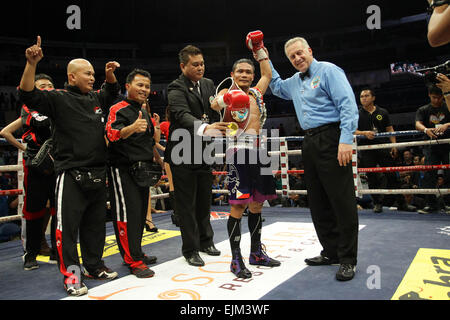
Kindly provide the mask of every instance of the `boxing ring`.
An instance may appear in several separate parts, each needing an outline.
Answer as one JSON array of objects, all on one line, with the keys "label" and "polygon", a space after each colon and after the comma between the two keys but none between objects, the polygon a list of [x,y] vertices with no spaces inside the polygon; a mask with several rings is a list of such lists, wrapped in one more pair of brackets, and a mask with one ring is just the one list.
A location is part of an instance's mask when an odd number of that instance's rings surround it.
[{"label": "boxing ring", "polygon": [[[438,139],[436,140],[378,144],[358,146],[356,140],[366,138],[363,136],[354,136],[352,150],[353,148],[352,164],[354,176],[355,192],[357,197],[367,194],[450,194],[450,188],[418,189],[361,189],[360,173],[377,173],[415,171],[444,170],[450,169],[450,164],[436,165],[424,165],[368,168],[358,168],[357,163],[357,157],[358,151],[396,148],[445,144],[450,143],[450,139]],[[296,194],[301,195],[307,195],[307,190],[290,190],[288,174],[303,174],[305,170],[289,170],[289,155],[301,155],[301,150],[288,150],[288,142],[293,141],[302,142],[304,137],[289,136],[289,137],[268,138],[268,140],[279,140],[280,146],[280,151],[270,151],[268,155],[280,155],[280,170],[275,170],[272,174],[281,174],[282,186],[282,190],[277,190],[277,193],[285,197]],[[22,164],[23,154],[23,150],[18,150],[18,158],[17,165],[8,165],[0,166],[0,172],[17,172],[18,176],[18,184],[17,189],[7,190],[0,190],[0,196],[4,196],[19,195],[18,215],[0,217],[0,223],[22,219],[21,213],[23,206],[23,168]],[[423,135],[422,132],[415,130],[403,131],[379,133],[375,134],[375,139],[385,138],[390,137]],[[168,192],[151,196],[155,200],[169,198]],[[221,194],[229,194],[229,190],[212,190],[212,193]],[[212,175],[228,175],[227,171],[214,171]],[[224,154],[216,154],[217,158],[224,157]]]},{"label": "boxing ring", "polygon": [[[360,240],[357,276],[347,284],[338,283],[334,279],[335,270],[328,266],[318,267],[306,267],[303,262],[305,257],[317,255],[321,248],[315,233],[308,208],[274,207],[264,208],[263,240],[270,254],[282,261],[282,266],[270,270],[262,268],[252,269],[254,276],[248,283],[237,281],[229,271],[229,247],[226,229],[226,221],[229,214],[229,206],[212,206],[211,221],[215,234],[216,247],[223,252],[220,257],[201,256],[207,264],[203,269],[189,267],[180,255],[181,242],[179,229],[171,223],[170,212],[153,214],[153,220],[160,230],[156,233],[144,233],[143,248],[146,253],[158,256],[157,264],[149,267],[156,272],[155,277],[143,280],[130,276],[127,268],[123,266],[120,254],[113,250],[115,238],[112,225],[107,222],[107,237],[104,254],[105,263],[119,273],[119,278],[110,282],[88,281],[89,294],[75,299],[99,300],[117,299],[154,300],[284,300],[345,300],[450,299],[450,293],[438,274],[421,279],[419,275],[428,275],[421,267],[423,257],[430,258],[450,259],[450,216],[442,213],[426,215],[388,210],[376,215],[370,210],[360,210]],[[41,268],[34,271],[23,271],[21,258],[22,250],[19,241],[0,244],[0,299],[67,299],[61,284],[61,276],[55,267],[38,259]],[[358,168],[357,155],[361,150],[432,145],[439,143],[450,143],[450,139],[434,141],[418,141],[358,146],[357,141],[362,137],[354,136],[352,163],[356,195],[361,196],[367,194],[449,194],[450,189],[363,189],[360,180],[360,174],[371,172],[389,172],[443,170],[450,169],[450,164],[425,166]],[[276,192],[283,199],[295,194],[306,195],[307,190],[292,190],[289,186],[289,174],[303,174],[304,170],[290,170],[288,157],[301,155],[301,150],[288,148],[289,141],[301,142],[304,137],[278,137],[279,149],[269,153],[280,157],[280,167],[272,173],[281,175],[282,188]],[[18,189],[3,191],[0,195],[19,195],[19,209],[23,206],[23,182],[22,153],[18,152],[18,165],[0,167],[0,172],[18,172]],[[415,136],[424,134],[416,130],[377,134],[375,139],[391,136]],[[246,253],[249,237],[243,222],[242,250]],[[417,279],[435,283],[432,291],[417,283]],[[19,220],[23,217],[19,214],[0,218],[0,222]],[[169,197],[168,193],[152,195],[152,199],[163,199]],[[376,271],[381,269],[381,284],[377,285]],[[212,190],[214,194],[228,194],[228,190]],[[213,175],[226,176],[227,171],[214,171]],[[428,269],[437,271],[438,264],[431,264]],[[42,289],[38,293],[31,289],[38,284]],[[17,276],[22,284],[18,286]],[[438,267],[446,268],[442,263]],[[310,288],[305,291],[298,288]],[[217,157],[225,156],[217,153]]]},{"label": "boxing ring", "polygon": [[[358,168],[358,151],[397,148],[401,148],[417,146],[424,146],[450,143],[450,139],[442,139],[426,141],[418,141],[394,143],[378,144],[358,146],[357,139],[365,139],[365,136],[354,136],[352,148],[353,149],[352,162],[352,166],[354,177],[355,192],[357,197],[366,194],[450,194],[450,188],[418,189],[362,189],[360,177],[360,173],[391,172],[420,171],[439,170],[446,170],[450,169],[450,164],[438,165],[425,165],[407,166],[385,167],[363,168]],[[303,141],[304,137],[299,137],[291,136],[289,137],[267,138],[270,139],[277,139],[280,143],[280,151],[275,151],[269,152],[269,155],[280,155],[280,164],[281,170],[275,170],[272,174],[281,174],[282,186],[282,190],[277,190],[277,193],[285,197],[292,194],[307,195],[307,190],[290,190],[288,174],[304,174],[304,170],[289,170],[289,155],[301,155],[301,150],[288,150],[288,141],[295,141],[299,142]],[[385,138],[389,137],[423,135],[422,132],[415,130],[403,131],[379,133],[375,134],[375,139]],[[213,193],[228,194],[228,190],[213,190]],[[228,175],[227,171],[221,172],[214,172],[215,175]],[[222,157],[225,155],[221,154],[217,157]]]}]

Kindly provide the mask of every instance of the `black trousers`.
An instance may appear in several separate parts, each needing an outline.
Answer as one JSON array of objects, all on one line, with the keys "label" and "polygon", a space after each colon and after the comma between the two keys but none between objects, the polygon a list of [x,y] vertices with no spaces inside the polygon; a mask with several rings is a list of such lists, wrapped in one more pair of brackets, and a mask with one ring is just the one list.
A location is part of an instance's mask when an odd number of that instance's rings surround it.
[{"label": "black trousers", "polygon": [[333,259],[338,258],[341,263],[357,264],[358,224],[358,218],[352,168],[351,164],[341,168],[337,159],[340,131],[338,125],[332,125],[319,132],[311,135],[306,134],[303,144],[303,157],[305,172],[305,181],[308,193],[308,197],[313,223],[320,242],[323,248],[321,254]]},{"label": "black trousers", "polygon": [[213,245],[213,237],[214,233],[210,221],[210,210],[212,198],[212,183],[213,179],[211,167],[202,165],[171,165],[175,193],[174,194],[175,205],[180,221],[180,228],[182,239],[182,254],[186,257],[191,257],[192,253],[206,247]]},{"label": "black trousers", "polygon": [[25,160],[23,160],[24,176],[24,189],[25,193],[24,198],[24,203],[22,212],[25,219],[25,224],[21,227],[25,229],[23,241],[26,251],[30,256],[35,257],[38,255],[41,247],[41,241],[44,235],[44,217],[47,211],[47,202],[50,201],[50,213],[52,216],[51,243],[52,249],[56,249],[56,244],[54,234],[56,224],[55,207],[55,190],[56,178],[55,174],[47,175],[34,171],[25,165]]},{"label": "black trousers", "polygon": [[[391,167],[396,166],[394,161],[390,155],[389,150],[385,149],[379,150],[366,150],[361,152],[360,167],[365,168],[369,168],[376,167],[378,164],[382,167]],[[378,173],[367,173],[368,185],[370,189],[377,189],[385,187],[389,189],[396,189],[400,187],[399,179],[397,178],[396,174],[391,172],[384,173],[386,180],[386,184],[383,183],[382,176]],[[383,204],[384,195],[377,195],[373,194],[375,195],[371,195],[374,202],[374,204]],[[404,195],[400,194],[395,196],[397,203],[400,207],[405,205]]]},{"label": "black trousers", "polygon": [[111,168],[111,177],[110,184],[112,184],[111,197],[111,209],[116,237],[119,249],[123,259],[131,267],[141,263],[144,256],[141,245],[147,212],[149,195],[149,187],[140,187],[134,181],[127,168]]},{"label": "black trousers", "polygon": [[[449,154],[449,149],[447,144],[442,146],[427,146],[423,148],[423,152],[425,156],[425,165],[429,165],[448,164],[450,159]],[[438,173],[437,170],[430,170],[425,172],[424,179],[424,188],[437,188],[437,177]],[[436,195],[431,194],[426,196],[426,205],[431,207],[436,210],[438,205],[437,202]],[[444,178],[446,182],[449,181],[449,170],[444,170]]]},{"label": "black trousers", "polygon": [[102,259],[106,233],[105,225],[106,219],[106,185],[93,191],[89,192],[83,191],[69,172],[66,171],[58,175],[56,183],[56,209],[57,219],[56,238],[59,268],[64,277],[71,277],[72,272],[75,268],[79,268],[80,262],[77,249],[78,237],[79,237],[81,256],[83,261],[83,265],[90,274],[104,265]]}]

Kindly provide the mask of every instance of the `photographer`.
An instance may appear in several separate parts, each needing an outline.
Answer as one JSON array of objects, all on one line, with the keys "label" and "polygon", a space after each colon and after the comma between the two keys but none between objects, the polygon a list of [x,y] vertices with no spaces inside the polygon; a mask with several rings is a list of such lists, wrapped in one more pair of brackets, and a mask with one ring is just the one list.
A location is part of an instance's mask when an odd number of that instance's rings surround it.
[{"label": "photographer", "polygon": [[[450,128],[450,113],[445,103],[441,89],[434,85],[431,85],[428,90],[430,99],[430,103],[418,109],[416,113],[416,129],[425,133],[427,139],[444,139],[450,137],[450,131],[446,129]],[[437,145],[424,146],[423,150],[425,157],[425,165],[448,164],[449,160],[450,144],[439,144]],[[426,206],[417,212],[423,214],[427,214],[437,211],[436,195],[426,195]],[[437,174],[436,170],[432,170],[425,173],[424,184],[424,188],[436,188]],[[448,171],[444,171],[446,176]]]},{"label": "photographer", "polygon": [[445,102],[447,105],[447,109],[448,107],[450,112],[450,79],[445,75],[441,73],[438,73],[436,77],[437,82],[436,85],[439,89],[440,88],[444,96]]},{"label": "photographer", "polygon": [[428,0],[428,2],[432,11],[428,26],[428,35],[427,35],[429,43],[432,47],[436,47],[444,45],[450,42],[450,10],[449,5],[450,1],[446,0]]}]

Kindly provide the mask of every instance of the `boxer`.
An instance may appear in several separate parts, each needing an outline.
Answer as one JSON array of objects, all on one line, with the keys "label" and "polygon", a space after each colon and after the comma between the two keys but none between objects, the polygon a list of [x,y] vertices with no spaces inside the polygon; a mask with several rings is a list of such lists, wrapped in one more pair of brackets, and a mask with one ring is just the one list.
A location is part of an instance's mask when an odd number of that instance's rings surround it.
[{"label": "boxer", "polygon": [[[265,200],[276,198],[275,184],[272,175],[262,175],[261,170],[264,166],[258,158],[262,148],[260,144],[260,132],[264,125],[266,118],[266,109],[263,100],[263,96],[267,89],[271,80],[271,70],[268,58],[268,54],[263,43],[263,33],[258,31],[248,33],[246,41],[247,46],[253,53],[260,66],[261,76],[255,87],[251,87],[255,74],[255,68],[253,62],[248,59],[241,59],[235,62],[232,68],[231,77],[234,85],[229,89],[224,89],[220,91],[210,107],[217,111],[225,111],[224,122],[235,122],[240,132],[236,143],[227,148],[228,186],[230,197],[231,211],[227,226],[232,254],[230,269],[238,278],[249,278],[253,275],[246,267],[243,261],[240,248],[241,230],[241,221],[244,210],[249,207],[248,225],[251,235],[251,251],[249,259],[249,263],[253,265],[261,265],[270,267],[279,266],[280,262],[268,256],[261,241],[262,220],[261,215],[262,207]],[[253,164],[251,158],[258,160]]]}]

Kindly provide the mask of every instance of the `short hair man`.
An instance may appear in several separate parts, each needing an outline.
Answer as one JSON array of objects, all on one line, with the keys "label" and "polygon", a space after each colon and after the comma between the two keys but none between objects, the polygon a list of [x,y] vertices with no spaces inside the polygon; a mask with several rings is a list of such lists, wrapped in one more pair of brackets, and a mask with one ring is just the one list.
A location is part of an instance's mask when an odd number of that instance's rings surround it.
[{"label": "short hair man", "polygon": [[[39,268],[36,258],[40,252],[42,243],[46,244],[45,235],[45,231],[48,222],[47,207],[48,201],[50,205],[48,209],[49,213],[52,217],[51,230],[51,240],[50,261],[56,263],[56,255],[55,230],[56,226],[55,207],[55,187],[56,179],[54,171],[54,165],[50,162],[46,162],[46,165],[39,169],[31,166],[31,162],[45,142],[52,137],[51,128],[51,122],[49,118],[23,105],[21,109],[21,116],[3,129],[0,133],[8,142],[24,151],[23,163],[24,173],[24,203],[22,211],[25,222],[22,236],[25,253],[23,257],[24,263],[24,270],[33,270]],[[52,78],[45,74],[37,74],[35,77],[35,88],[42,90],[54,90],[54,85]],[[23,127],[22,139],[26,146],[20,143],[14,138],[13,133]]]},{"label": "short hair man", "polygon": [[[441,90],[434,85],[429,87],[428,92],[430,103],[419,108],[416,113],[415,125],[417,130],[423,131],[426,139],[450,138],[450,132],[448,129],[450,126],[450,113],[446,104]],[[437,145],[423,146],[423,152],[425,156],[425,165],[448,164],[450,159],[449,158],[450,144],[439,144]],[[426,195],[426,206],[422,209],[418,210],[418,213],[427,214],[437,211],[436,195]],[[437,170],[425,171],[424,182],[424,188],[435,188],[437,180]],[[445,170],[444,173],[447,179],[449,171]]]},{"label": "short hair man", "polygon": [[56,239],[58,254],[59,269],[63,276],[64,287],[69,295],[76,296],[87,294],[88,290],[80,277],[81,271],[77,247],[78,234],[79,235],[81,252],[86,277],[97,279],[113,279],[119,275],[105,266],[102,258],[106,232],[105,228],[106,212],[106,145],[104,137],[104,115],[118,95],[120,87],[114,74],[115,69],[120,66],[117,62],[109,62],[105,64],[106,84],[100,91],[93,91],[95,71],[89,61],[82,59],[75,59],[69,62],[67,69],[68,84],[65,90],[42,91],[34,89],[34,79],[37,65],[43,57],[43,51],[41,47],[41,39],[38,35],[36,44],[28,48],[25,53],[27,61],[20,83],[19,97],[27,106],[49,117],[54,125],[55,157],[57,212],[57,220]]},{"label": "short hair man", "polygon": [[[392,136],[387,139],[374,139],[376,133],[387,132],[395,132],[387,110],[376,105],[375,104],[376,97],[372,89],[366,88],[360,91],[360,101],[362,106],[359,110],[358,128],[355,133],[357,135],[364,135],[368,139],[361,139],[358,143],[361,145],[388,143],[396,143],[396,137]],[[395,166],[394,158],[399,154],[397,148],[393,147],[390,152],[386,149],[365,150],[360,153],[360,166],[364,168],[380,166],[383,167],[390,167]],[[378,173],[367,173],[368,181],[368,185],[370,189],[375,189],[383,187],[382,178]],[[396,196],[398,210],[407,211],[416,211],[416,208],[407,204],[402,194],[400,194]],[[386,173],[387,187],[393,189],[400,188],[398,179],[395,173]],[[374,213],[380,213],[383,209],[383,195],[372,195],[374,206]]]},{"label": "short hair man", "polygon": [[106,126],[106,135],[109,141],[108,150],[113,189],[113,199],[111,203],[112,211],[115,216],[114,225],[120,252],[131,273],[140,278],[149,278],[155,274],[146,264],[156,263],[156,257],[149,257],[144,254],[141,245],[147,212],[149,189],[151,185],[151,177],[145,177],[145,171],[138,169],[144,166],[150,167],[156,150],[154,138],[155,130],[147,112],[142,106],[147,100],[150,93],[151,77],[149,72],[139,69],[135,69],[126,77],[127,98],[111,107]]},{"label": "short hair man", "polygon": [[358,111],[353,91],[342,69],[331,63],[318,61],[314,59],[312,50],[304,38],[296,37],[285,42],[285,54],[298,73],[283,81],[272,65],[272,79],[270,87],[275,96],[288,100],[293,100],[297,117],[306,134],[303,144],[303,157],[308,198],[314,225],[323,249],[320,256],[304,260],[309,265],[325,265],[340,263],[340,267],[336,275],[337,280],[350,280],[354,277],[357,261],[358,217],[351,162],[353,135],[357,127]]},{"label": "short hair man", "polygon": [[[170,106],[170,133],[165,153],[170,152],[170,166],[173,177],[175,206],[179,222],[182,239],[182,254],[190,265],[203,267],[204,263],[198,252],[202,251],[210,255],[220,255],[220,251],[215,248],[213,241],[214,234],[210,221],[211,191],[213,178],[211,166],[202,158],[197,160],[195,147],[196,141],[200,143],[202,155],[207,143],[202,139],[202,135],[221,133],[225,132],[228,124],[213,122],[219,120],[219,114],[210,108],[210,97],[214,96],[215,90],[213,81],[204,77],[205,65],[203,55],[200,49],[189,44],[179,52],[181,75],[168,85],[168,102]],[[183,135],[182,141],[178,141],[173,138],[179,134]],[[175,147],[184,147],[178,154]]]},{"label": "short hair man", "polygon": [[[235,62],[232,68],[231,76],[234,82],[240,90],[234,88],[221,90],[212,105],[215,110],[225,109],[224,121],[235,121],[243,132],[239,135],[237,144],[230,144],[226,152],[228,172],[228,189],[230,193],[229,203],[231,204],[231,210],[227,225],[232,257],[230,271],[240,278],[249,278],[253,275],[245,266],[240,250],[241,228],[241,221],[243,213],[248,207],[249,211],[248,220],[249,231],[251,235],[251,246],[249,260],[250,265],[260,265],[270,267],[280,266],[280,262],[268,256],[261,241],[262,221],[261,214],[264,201],[277,198],[274,180],[272,174],[262,174],[261,169],[268,166],[261,164],[261,160],[258,156],[262,150],[268,155],[267,150],[260,145],[261,138],[260,134],[266,118],[266,111],[263,97],[271,80],[271,71],[267,51],[264,47],[263,40],[263,35],[260,30],[249,33],[247,40],[261,69],[261,77],[255,87],[251,87],[255,76],[255,68],[253,62],[248,59],[240,59]],[[246,120],[248,121],[244,127],[238,125]],[[256,163],[250,163],[251,158],[257,159]],[[246,119],[242,119],[241,113],[246,114]],[[241,112],[238,117],[234,112]]]}]

